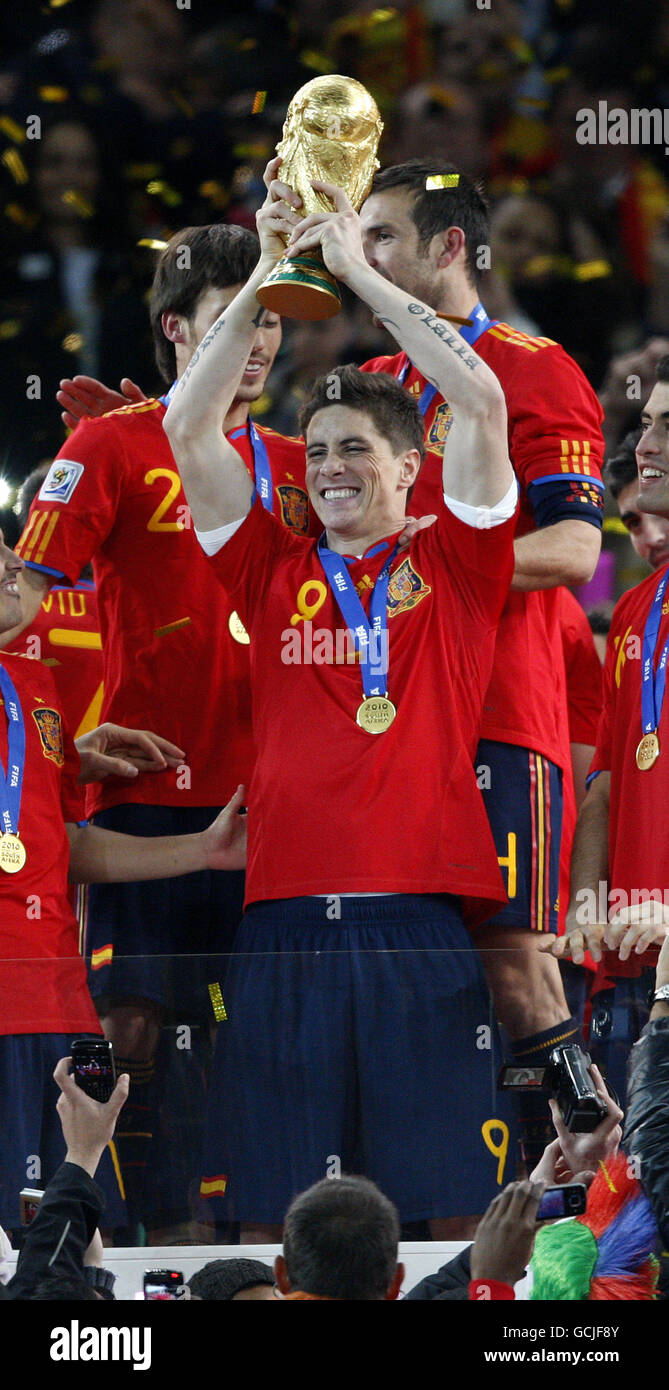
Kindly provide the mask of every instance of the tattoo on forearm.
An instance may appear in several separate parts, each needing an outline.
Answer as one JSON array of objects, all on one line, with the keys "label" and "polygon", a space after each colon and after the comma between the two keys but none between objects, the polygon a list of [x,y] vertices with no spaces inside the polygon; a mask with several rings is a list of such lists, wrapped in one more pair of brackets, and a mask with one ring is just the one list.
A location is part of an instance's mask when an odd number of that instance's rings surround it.
[{"label": "tattoo on forearm", "polygon": [[448,343],[451,348],[462,360],[465,366],[474,371],[482,360],[477,354],[471,353],[459,334],[454,334],[444,321],[420,304],[411,302],[408,306],[408,312],[415,316],[420,315],[429,330],[444,341]]},{"label": "tattoo on forearm", "polygon": [[184,387],[191,373],[204,352],[214,339],[218,333],[225,325],[225,319],[220,317],[202,340],[189,362],[179,382],[179,390]]}]

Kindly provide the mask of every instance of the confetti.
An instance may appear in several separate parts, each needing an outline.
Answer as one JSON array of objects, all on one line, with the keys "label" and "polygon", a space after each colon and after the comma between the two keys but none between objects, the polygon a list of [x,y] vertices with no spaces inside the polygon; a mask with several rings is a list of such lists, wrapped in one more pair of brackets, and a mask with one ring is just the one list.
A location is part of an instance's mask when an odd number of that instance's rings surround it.
[{"label": "confetti", "polygon": [[575,279],[579,281],[586,281],[598,278],[606,278],[612,274],[612,267],[610,263],[604,259],[595,259],[590,261],[581,263],[576,265],[573,272]]},{"label": "confetti", "polygon": [[84,336],[79,333],[73,332],[66,335],[62,342],[62,346],[65,351],[73,353],[80,352],[84,344]]},{"label": "confetti", "polygon": [[160,197],[168,206],[176,206],[183,201],[181,194],[165,181],[157,179],[153,179],[146,184],[146,191],[150,194]]},{"label": "confetti", "polygon": [[222,995],[220,984],[214,983],[208,986],[211,1001],[214,1014],[217,1022],[224,1021],[228,1018]]},{"label": "confetti", "polygon": [[4,341],[12,338],[21,332],[21,324],[19,320],[13,319],[0,322],[0,341]]},{"label": "confetti", "polygon": [[198,192],[200,196],[208,199],[217,210],[223,210],[229,201],[229,193],[223,185],[215,180],[208,180],[199,185]]},{"label": "confetti", "polygon": [[28,173],[24,163],[18,151],[8,148],[3,153],[1,157],[1,161],[9,171],[17,184],[24,184],[28,182]]},{"label": "confetti", "polygon": [[69,97],[68,89],[60,86],[45,85],[38,88],[38,95],[43,101],[54,103],[67,101]]},{"label": "confetti", "polygon": [[327,74],[333,72],[333,67],[332,62],[326,55],[314,50],[303,50],[299,56],[301,62],[304,66],[320,73]]},{"label": "confetti", "polygon": [[69,189],[62,196],[62,201],[75,209],[82,217],[89,218],[94,215],[95,209],[91,201],[77,189]]},{"label": "confetti", "polygon": [[251,114],[258,114],[262,112],[265,106],[267,95],[267,91],[256,91],[251,110]]},{"label": "confetti", "polygon": [[426,177],[425,186],[426,191],[439,190],[458,187],[460,176],[457,172],[448,174],[438,174]]},{"label": "confetti", "polygon": [[17,122],[7,115],[0,116],[0,129],[11,139],[20,144],[26,140],[26,133],[23,127]]},{"label": "confetti", "polygon": [[148,238],[142,238],[137,243],[137,247],[144,247],[149,249],[161,251],[166,249],[169,243],[160,239]]},{"label": "confetti", "polygon": [[29,231],[33,230],[39,219],[37,214],[30,213],[18,203],[10,202],[5,207],[4,211],[6,216],[17,225]]}]

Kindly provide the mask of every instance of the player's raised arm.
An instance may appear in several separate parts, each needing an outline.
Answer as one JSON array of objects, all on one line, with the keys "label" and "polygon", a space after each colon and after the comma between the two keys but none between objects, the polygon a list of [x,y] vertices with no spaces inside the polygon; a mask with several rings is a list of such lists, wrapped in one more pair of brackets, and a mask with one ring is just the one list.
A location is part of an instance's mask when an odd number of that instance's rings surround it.
[{"label": "player's raised arm", "polygon": [[444,455],[444,490],[451,498],[470,505],[492,507],[504,499],[515,479],[508,454],[506,408],[503,392],[493,372],[447,321],[437,316],[429,306],[393,285],[367,264],[364,255],[359,219],[344,192],[324,182],[314,182],[314,186],[331,197],[337,212],[313,214],[294,225],[288,254],[300,254],[320,246],[327,268],[366,302],[378,320],[389,330],[419,370],[447,400],[454,417]]},{"label": "player's raised arm", "polygon": [[245,286],[214,323],[199,345],[180,379],[163,421],[182,479],[196,530],[211,530],[244,517],[252,505],[253,484],[245,464],[223,434],[223,421],[233,401],[259,328],[268,314],[256,298],[256,291],[285,249],[280,233],[290,231],[292,224],[284,220],[289,208],[269,197],[257,218],[262,253],[255,271]]}]

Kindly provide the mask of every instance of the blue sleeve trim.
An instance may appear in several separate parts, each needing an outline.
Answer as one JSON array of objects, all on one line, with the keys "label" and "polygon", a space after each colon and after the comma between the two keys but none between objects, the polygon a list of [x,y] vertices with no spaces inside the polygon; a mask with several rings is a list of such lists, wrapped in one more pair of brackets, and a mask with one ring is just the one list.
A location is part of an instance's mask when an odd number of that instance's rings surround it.
[{"label": "blue sleeve trim", "polygon": [[67,577],[63,572],[41,565],[28,561],[25,562],[26,567],[55,577],[56,579],[63,580],[67,579]]},{"label": "blue sleeve trim", "polygon": [[600,769],[592,772],[586,777],[585,782],[586,790],[590,786],[593,781],[601,774],[602,769]]},{"label": "blue sleeve trim", "polygon": [[586,521],[601,529],[603,518],[603,488],[599,481],[591,479],[586,475],[569,475],[565,474],[539,480],[528,485],[528,496],[536,524],[539,529],[555,524],[560,521],[572,519]]},{"label": "blue sleeve trim", "polygon": [[533,480],[529,483],[528,488],[533,487],[540,486],[545,483],[557,482],[567,480],[576,480],[582,482],[586,482],[604,492],[605,490],[605,484],[597,477],[582,473],[560,473],[558,474],[546,475],[540,478]]}]

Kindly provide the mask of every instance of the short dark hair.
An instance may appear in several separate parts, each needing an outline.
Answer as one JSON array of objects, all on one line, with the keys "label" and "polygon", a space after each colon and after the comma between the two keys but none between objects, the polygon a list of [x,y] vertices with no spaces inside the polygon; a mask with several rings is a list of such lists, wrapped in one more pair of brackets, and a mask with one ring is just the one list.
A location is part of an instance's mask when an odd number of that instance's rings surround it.
[{"label": "short dark hair", "polygon": [[[641,431],[637,429],[628,433],[617,447],[615,454],[610,458],[606,460],[603,471],[603,477],[613,497],[617,501],[621,492],[633,482],[638,480],[638,471],[635,454],[635,449],[641,435]],[[663,359],[669,364],[669,358]]]},{"label": "short dark hair", "polygon": [[[431,161],[414,159],[379,171],[374,176],[369,196],[396,188],[406,188],[415,195],[411,214],[418,231],[420,246],[426,249],[433,237],[451,226],[459,226],[465,234],[466,267],[470,281],[475,287],[480,283],[481,274],[477,261],[477,253],[480,247],[489,243],[489,228],[488,205],[481,187],[449,162],[438,159]],[[426,189],[426,180],[433,175],[457,176],[457,184],[446,188]]]},{"label": "short dark hair", "polygon": [[344,405],[361,411],[370,416],[379,432],[387,439],[396,452],[406,449],[418,449],[422,461],[425,454],[424,425],[416,402],[391,375],[381,372],[368,373],[351,364],[335,367],[331,372],[315,381],[300,411],[299,428],[305,436],[309,423],[316,412],[334,405]]},{"label": "short dark hair", "polygon": [[[258,260],[259,244],[257,237],[247,229],[234,225],[215,224],[199,227],[185,227],[175,234],[161,253],[155,271],[150,297],[150,317],[157,365],[163,379],[169,383],[174,379],[176,368],[175,347],[164,335],[161,320],[163,314],[169,312],[181,313],[190,319],[195,313],[199,299],[209,288],[222,289],[244,284],[249,278]],[[183,257],[184,248],[188,248],[190,255]]]},{"label": "short dark hair", "polygon": [[611,625],[611,615],[602,609],[594,609],[589,611],[586,615],[593,635],[608,635]]},{"label": "short dark hair", "polygon": [[22,483],[14,509],[22,530],[26,526],[31,506],[40,489],[45,478],[50,469],[52,460],[45,460],[32,470]]},{"label": "short dark hair", "polygon": [[399,1217],[394,1206],[370,1180],[351,1175],[321,1180],[294,1200],[285,1218],[283,1247],[288,1277],[293,1290],[331,1299],[378,1301],[384,1299],[396,1271],[400,1233]]},{"label": "short dark hair", "polygon": [[52,1273],[43,1277],[37,1284],[29,1297],[31,1301],[98,1301],[96,1293],[82,1272],[81,1276],[76,1274],[63,1275]]},{"label": "short dark hair", "polygon": [[666,355],[657,361],[656,370],[656,378],[658,382],[666,383],[669,382],[669,355]]},{"label": "short dark hair", "polygon": [[269,1266],[258,1260],[231,1257],[209,1261],[187,1281],[192,1294],[203,1300],[214,1301],[231,1301],[240,1291],[263,1284],[274,1285],[274,1272]]}]

